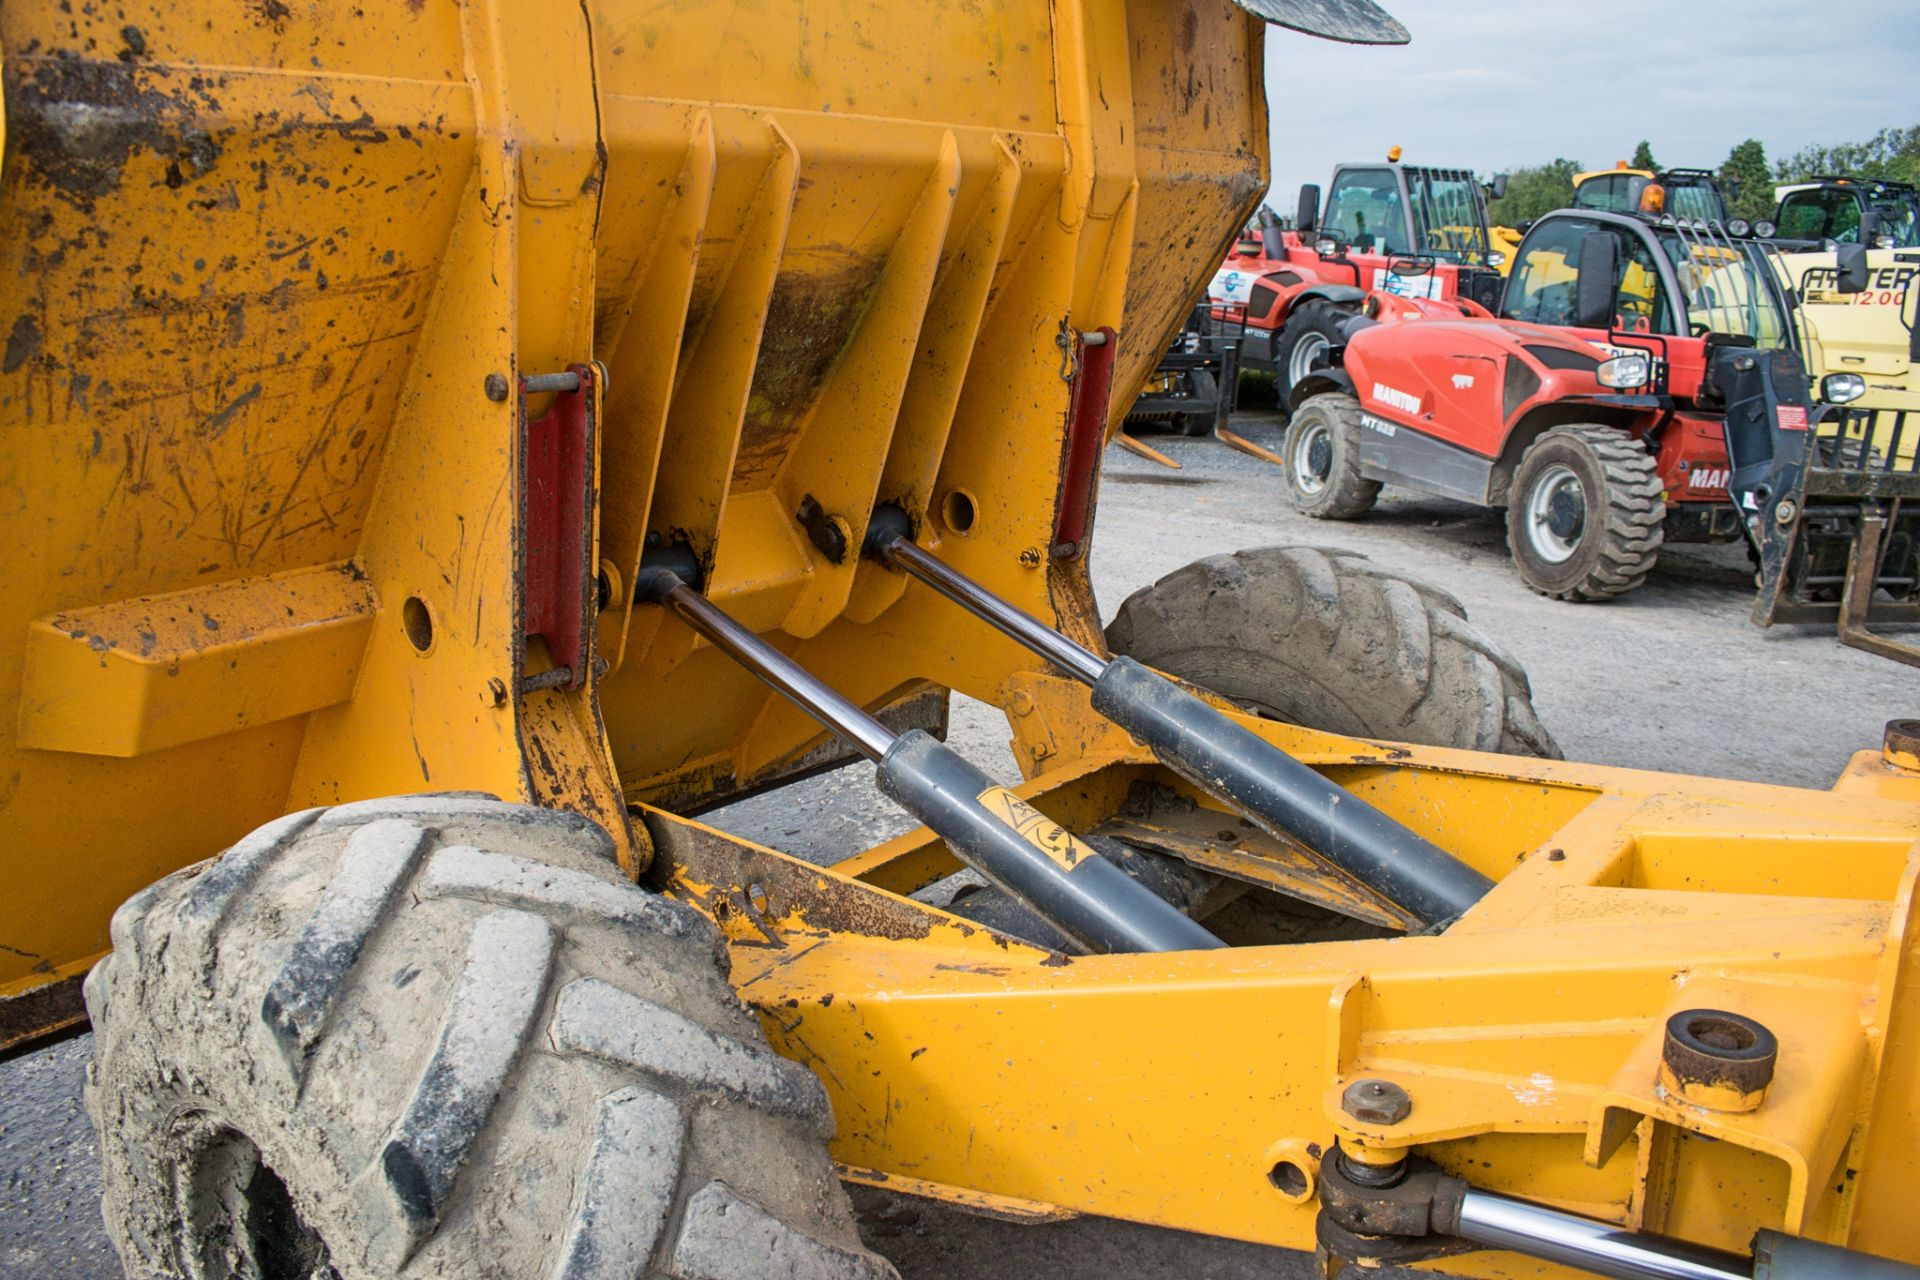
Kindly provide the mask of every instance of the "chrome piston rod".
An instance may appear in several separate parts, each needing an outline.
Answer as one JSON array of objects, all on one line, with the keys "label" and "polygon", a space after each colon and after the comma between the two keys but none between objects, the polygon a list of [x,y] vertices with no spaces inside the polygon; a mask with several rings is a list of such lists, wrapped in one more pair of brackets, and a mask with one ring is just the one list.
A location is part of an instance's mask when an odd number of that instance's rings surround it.
[{"label": "chrome piston rod", "polygon": [[1475,1243],[1565,1265],[1614,1280],[1920,1280],[1920,1267],[1766,1229],[1756,1232],[1751,1257],[1595,1221],[1468,1186],[1460,1199],[1457,1222],[1440,1224],[1442,1230]]},{"label": "chrome piston rod", "polygon": [[1616,1280],[1753,1280],[1754,1272],[1750,1258],[1594,1221],[1478,1189],[1468,1189],[1462,1198],[1456,1235],[1491,1248],[1502,1249],[1580,1269]]}]

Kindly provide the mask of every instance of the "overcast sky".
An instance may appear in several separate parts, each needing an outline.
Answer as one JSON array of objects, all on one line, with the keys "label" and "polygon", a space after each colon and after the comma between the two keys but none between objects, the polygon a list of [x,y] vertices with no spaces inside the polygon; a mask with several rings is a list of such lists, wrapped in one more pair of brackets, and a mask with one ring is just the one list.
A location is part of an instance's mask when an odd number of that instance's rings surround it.
[{"label": "overcast sky", "polygon": [[1269,27],[1267,61],[1275,209],[1288,212],[1301,182],[1326,183],[1336,162],[1383,158],[1390,144],[1405,147],[1405,162],[1470,167],[1482,173],[1564,157],[1601,169],[1628,157],[1643,136],[1665,167],[1718,167],[1733,145],[1751,136],[1763,141],[1770,160],[1811,144],[1859,140],[1886,126],[1920,124],[1920,0],[1587,0],[1484,0],[1471,6],[1440,0],[1381,0],[1412,33],[1412,44],[1394,48],[1344,46]]}]

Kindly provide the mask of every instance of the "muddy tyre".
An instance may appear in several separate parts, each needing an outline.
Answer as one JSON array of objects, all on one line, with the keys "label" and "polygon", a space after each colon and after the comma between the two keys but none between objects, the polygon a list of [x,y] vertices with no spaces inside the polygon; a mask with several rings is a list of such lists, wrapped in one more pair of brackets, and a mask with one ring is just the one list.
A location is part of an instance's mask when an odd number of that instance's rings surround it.
[{"label": "muddy tyre", "polygon": [[1312,518],[1338,520],[1358,518],[1373,509],[1382,485],[1363,476],[1360,467],[1361,408],[1352,396],[1330,393],[1309,398],[1291,415],[1283,447],[1289,502],[1295,509]]},{"label": "muddy tyre", "polygon": [[1665,502],[1655,460],[1639,440],[1615,428],[1573,423],[1547,432],[1526,449],[1513,479],[1508,506],[1508,545],[1522,580],[1534,591],[1564,601],[1596,602],[1614,598],[1641,585],[1655,566],[1663,538]]},{"label": "muddy tyre", "polygon": [[130,1277],[331,1280],[383,1277],[820,1277],[824,1280],[898,1280],[890,1265],[861,1249],[824,1148],[832,1118],[819,1080],[773,1052],[724,979],[724,954],[712,925],[690,909],[631,885],[615,872],[606,834],[576,817],[468,796],[423,796],[311,811],[270,823],[216,859],[162,880],[122,907],[112,922],[113,952],[86,984],[96,1041],[86,1100],[100,1139],[105,1220]]},{"label": "muddy tyre", "polygon": [[1278,403],[1287,406],[1292,388],[1314,369],[1325,367],[1332,348],[1346,342],[1344,325],[1354,316],[1352,311],[1317,299],[1302,304],[1291,313],[1274,340],[1273,361]]},{"label": "muddy tyre", "polygon": [[1533,711],[1529,681],[1518,663],[1470,624],[1461,603],[1442,590],[1392,573],[1359,554],[1286,546],[1209,557],[1170,574],[1125,600],[1106,633],[1109,648],[1276,719],[1348,735],[1558,759],[1559,750]]}]

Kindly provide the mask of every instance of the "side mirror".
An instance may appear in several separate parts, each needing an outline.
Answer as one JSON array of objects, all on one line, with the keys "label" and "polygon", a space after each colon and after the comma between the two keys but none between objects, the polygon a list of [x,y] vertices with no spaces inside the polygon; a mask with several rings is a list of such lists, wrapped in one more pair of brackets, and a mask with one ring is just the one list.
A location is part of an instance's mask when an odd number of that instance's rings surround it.
[{"label": "side mirror", "polygon": [[1867,290],[1869,281],[1868,248],[1865,243],[1836,244],[1837,292],[1844,294],[1860,294]]},{"label": "side mirror", "polygon": [[1578,256],[1578,277],[1575,304],[1574,327],[1594,329],[1612,329],[1617,291],[1615,276],[1619,252],[1614,236],[1610,231],[1601,230],[1587,235],[1581,243]]},{"label": "side mirror", "polygon": [[1509,175],[1505,173],[1496,173],[1493,177],[1490,187],[1491,197],[1496,200],[1505,199],[1509,183]]},{"label": "side mirror", "polygon": [[1317,184],[1302,184],[1299,194],[1294,228],[1301,233],[1310,233],[1318,230],[1319,220],[1321,189]]}]

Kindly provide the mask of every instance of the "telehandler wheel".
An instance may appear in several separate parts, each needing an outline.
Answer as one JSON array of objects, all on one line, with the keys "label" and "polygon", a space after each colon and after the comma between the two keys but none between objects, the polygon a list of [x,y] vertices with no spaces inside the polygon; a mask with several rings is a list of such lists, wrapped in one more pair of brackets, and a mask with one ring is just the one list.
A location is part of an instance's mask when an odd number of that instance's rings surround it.
[{"label": "telehandler wheel", "polygon": [[621,879],[605,832],[573,816],[463,794],[407,797],[295,814],[263,827],[217,858],[159,881],[123,906],[112,920],[113,953],[86,982],[96,1041],[86,1100],[100,1138],[105,1219],[130,1277],[321,1280],[385,1277],[638,1278],[824,1277],[828,1280],[898,1280],[890,1264],[861,1249],[824,1145],[833,1125],[825,1090],[809,1071],[775,1054],[725,980],[725,954],[705,917]]},{"label": "telehandler wheel", "polygon": [[1641,586],[1655,564],[1663,538],[1665,502],[1654,459],[1641,442],[1622,430],[1590,424],[1569,424],[1546,432],[1527,449],[1515,474],[1509,496],[1508,535],[1509,550],[1523,580],[1532,590],[1559,600],[1597,603]]},{"label": "telehandler wheel", "polygon": [[1215,420],[1215,407],[1218,397],[1218,381],[1212,373],[1203,369],[1196,369],[1187,374],[1189,393],[1194,400],[1207,406],[1202,412],[1180,412],[1160,411],[1128,414],[1124,419],[1123,428],[1146,426],[1170,425],[1182,435],[1189,437],[1201,437],[1213,432]]},{"label": "telehandler wheel", "polygon": [[1278,402],[1283,408],[1288,405],[1290,390],[1315,369],[1326,366],[1331,348],[1346,342],[1344,327],[1355,313],[1324,301],[1307,301],[1293,311],[1275,338],[1272,356]]},{"label": "telehandler wheel", "polygon": [[1352,396],[1330,393],[1311,397],[1291,417],[1283,447],[1290,505],[1314,519],[1356,519],[1373,509],[1382,484],[1365,478],[1360,471],[1361,408]]},{"label": "telehandler wheel", "polygon": [[1182,435],[1189,437],[1201,437],[1210,434],[1214,428],[1219,391],[1218,381],[1214,374],[1204,369],[1195,369],[1189,375],[1190,391],[1195,401],[1206,406],[1203,411],[1182,413],[1175,416],[1175,422]]},{"label": "telehandler wheel", "polygon": [[1559,759],[1560,751],[1532,709],[1529,680],[1517,662],[1472,626],[1459,602],[1441,589],[1396,575],[1357,553],[1282,546],[1209,557],[1171,573],[1126,600],[1107,629],[1108,647],[1272,718],[1348,735]]}]

